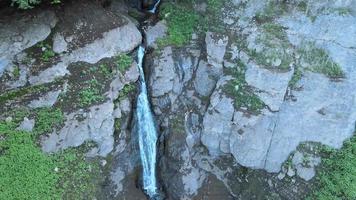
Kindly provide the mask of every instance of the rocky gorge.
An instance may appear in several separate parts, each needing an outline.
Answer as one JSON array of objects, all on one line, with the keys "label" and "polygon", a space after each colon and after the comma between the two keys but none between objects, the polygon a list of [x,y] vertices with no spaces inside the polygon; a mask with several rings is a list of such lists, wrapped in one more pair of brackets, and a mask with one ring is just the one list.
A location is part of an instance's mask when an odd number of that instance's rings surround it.
[{"label": "rocky gorge", "polygon": [[[356,1],[254,0],[189,0],[159,2],[156,14],[149,12],[158,1],[129,1],[121,0],[99,1],[69,0],[52,5],[43,4],[29,10],[21,10],[1,4],[0,31],[0,199],[107,199],[138,200],[149,199],[144,191],[136,111],[140,85],[137,54],[142,43],[146,44],[146,54],[143,64],[150,104],[158,133],[156,175],[161,199],[183,200],[252,199],[355,199],[356,168],[352,167],[356,156],[353,135],[355,131],[356,105],[354,86],[356,82]],[[341,185],[335,180],[340,180],[346,185]]]}]

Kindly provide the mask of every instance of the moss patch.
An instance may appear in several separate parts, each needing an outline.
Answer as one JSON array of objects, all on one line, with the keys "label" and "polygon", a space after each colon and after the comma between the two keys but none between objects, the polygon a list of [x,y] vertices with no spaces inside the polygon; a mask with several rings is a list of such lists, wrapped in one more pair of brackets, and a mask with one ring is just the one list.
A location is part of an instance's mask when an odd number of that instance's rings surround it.
[{"label": "moss patch", "polygon": [[190,41],[193,32],[197,27],[198,19],[198,15],[193,11],[191,7],[186,6],[179,4],[180,5],[168,3],[162,6],[161,14],[162,18],[166,20],[168,27],[168,31],[167,29],[168,35],[164,38],[158,40],[158,44],[160,47],[170,45],[178,46],[182,46],[186,44]]},{"label": "moss patch", "polygon": [[233,76],[234,78],[231,80],[224,86],[223,91],[235,100],[234,103],[235,108],[241,110],[246,111],[252,114],[259,114],[260,112],[265,106],[264,102],[256,95],[254,93],[252,89],[247,83],[245,79],[246,66],[240,61],[239,61],[236,68],[232,69],[225,69],[225,74],[228,74]]},{"label": "moss patch", "polygon": [[301,56],[300,63],[301,65],[306,67],[309,71],[320,73],[325,75],[330,78],[342,78],[344,77],[344,73],[339,65],[333,61],[331,57],[329,56],[325,50],[316,47],[314,43],[308,43],[302,46],[304,47],[298,50],[298,52]]},{"label": "moss patch", "polygon": [[356,199],[356,138],[355,136],[345,143],[341,150],[337,150],[333,149],[323,146],[321,150],[323,156],[321,169],[318,171],[317,182],[313,194],[308,198],[311,199],[321,200],[352,199]]},{"label": "moss patch", "polygon": [[0,199],[41,199],[45,200],[56,199],[60,199],[60,193],[57,192],[56,185],[59,179],[59,175],[54,171],[56,164],[51,156],[43,154],[39,148],[35,144],[31,134],[14,130],[16,126],[12,123],[8,123],[0,122],[0,137],[4,137],[6,139],[0,141]]},{"label": "moss patch", "polygon": [[60,110],[52,109],[44,109],[32,114],[29,110],[15,110],[10,115],[14,119],[10,122],[0,121],[0,199],[41,199],[45,200],[68,199],[94,199],[100,179],[97,174],[99,173],[99,164],[96,160],[92,161],[87,161],[83,154],[88,150],[87,145],[77,148],[68,150],[54,154],[44,154],[37,145],[37,134],[18,131],[16,129],[24,116],[36,116],[36,123],[35,132],[40,133],[45,132],[45,130],[51,130],[59,124],[62,120],[62,114]]}]

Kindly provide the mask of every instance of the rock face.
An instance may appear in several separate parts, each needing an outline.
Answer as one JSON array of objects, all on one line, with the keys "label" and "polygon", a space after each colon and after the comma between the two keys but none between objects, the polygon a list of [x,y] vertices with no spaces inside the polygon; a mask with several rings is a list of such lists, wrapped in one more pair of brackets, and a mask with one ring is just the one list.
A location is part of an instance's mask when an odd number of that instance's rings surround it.
[{"label": "rock face", "polygon": [[[19,53],[25,49],[30,47],[41,41],[45,40],[50,33],[52,28],[56,25],[57,21],[57,17],[55,16],[54,12],[50,11],[46,11],[40,13],[35,16],[29,17],[24,17],[17,19],[16,18],[9,21],[0,25],[0,37],[2,38],[0,48],[0,61],[0,66],[6,66],[5,62],[6,63],[10,64],[13,56]],[[0,72],[4,70],[4,67],[0,67]]]},{"label": "rock face", "polygon": [[[288,168],[282,166],[291,154],[303,143],[315,142],[335,148],[341,148],[344,141],[353,135],[356,118],[355,101],[355,93],[351,86],[355,84],[355,38],[348,35],[355,32],[355,18],[352,14],[340,15],[331,12],[316,13],[315,21],[311,20],[305,13],[296,9],[291,9],[267,23],[254,21],[257,14],[265,11],[267,4],[254,1],[233,1],[234,5],[224,6],[221,14],[225,30],[219,33],[208,32],[202,37],[194,37],[190,44],[182,48],[166,47],[150,59],[150,88],[152,92],[152,102],[162,133],[161,174],[163,183],[171,199],[192,199],[199,196],[199,189],[214,185],[207,178],[212,174],[220,181],[233,198],[250,199],[264,199],[272,193],[277,193],[277,199],[303,199],[309,183],[294,178],[296,175],[309,182],[315,175],[314,167],[320,164],[320,157],[306,153],[294,153],[292,165]],[[312,43],[315,47],[329,56],[328,60],[339,66],[346,77],[335,79],[326,73],[311,69],[312,65],[303,63],[304,49],[306,43]],[[310,4],[310,9],[316,12],[323,7],[327,10],[342,7],[351,7],[350,2],[336,3],[318,2]],[[283,179],[285,175],[289,176],[295,184],[287,195],[285,191],[288,185]],[[259,197],[252,191],[245,188],[269,188],[269,194],[261,192]],[[256,112],[252,109],[256,104],[257,98],[265,105]],[[267,26],[281,27],[280,32],[269,30]],[[302,162],[303,157],[310,157],[308,165]],[[204,12],[201,5],[195,5],[199,12]],[[248,167],[247,178],[241,173]],[[185,62],[196,58],[197,62]],[[188,68],[192,74],[186,76]],[[307,55],[316,59],[316,55]],[[342,33],[338,30],[348,30]],[[282,171],[280,175],[274,174]]]},{"label": "rock face", "polygon": [[37,76],[30,77],[29,82],[34,85],[46,83],[51,82],[55,80],[55,78],[61,77],[69,73],[67,69],[69,64],[81,61],[91,63],[93,64],[104,58],[111,57],[121,53],[127,52],[133,49],[141,43],[142,36],[134,24],[128,21],[128,24],[109,31],[104,33],[102,38],[98,39],[82,48],[77,49],[71,52],[70,54],[62,56],[59,63],[50,68],[46,69]]},{"label": "rock face", "polygon": [[[25,131],[32,135],[37,121],[37,111],[41,108],[54,109],[63,113],[63,123],[53,128],[51,132],[43,133],[39,138],[42,150],[47,153],[58,152],[70,148],[76,153],[85,155],[91,161],[100,161],[100,174],[95,175],[107,180],[104,186],[97,184],[97,189],[104,192],[97,195],[99,199],[117,199],[121,195],[134,199],[145,199],[143,192],[135,187],[135,179],[139,165],[138,149],[131,126],[133,109],[132,104],[136,88],[135,84],[139,75],[136,62],[132,62],[126,71],[118,69],[116,56],[123,54],[129,55],[142,41],[142,36],[134,21],[126,16],[127,8],[125,3],[119,3],[126,7],[125,12],[119,11],[111,12],[109,8],[105,8],[98,2],[89,2],[81,0],[60,5],[55,13],[47,8],[39,8],[32,12],[15,12],[8,16],[1,16],[0,23],[0,90],[6,95],[2,96],[1,111],[10,111],[22,108],[31,114],[20,122],[16,130]],[[16,97],[9,95],[9,99],[2,98],[15,91]],[[8,124],[16,118],[6,117]]]}]

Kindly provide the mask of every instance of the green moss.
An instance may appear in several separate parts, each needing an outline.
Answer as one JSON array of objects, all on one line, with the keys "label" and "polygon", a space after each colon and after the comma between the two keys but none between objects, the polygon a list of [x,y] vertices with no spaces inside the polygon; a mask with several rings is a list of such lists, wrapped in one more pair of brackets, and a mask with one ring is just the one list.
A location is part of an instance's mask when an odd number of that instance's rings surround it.
[{"label": "green moss", "polygon": [[[19,8],[22,9],[30,9],[34,8],[34,7],[42,2],[41,0],[11,0],[12,4],[11,4],[12,6],[15,5]],[[51,4],[58,4],[62,1],[58,0],[50,0]]]},{"label": "green moss", "polygon": [[255,16],[256,21],[259,23],[263,23],[272,21],[274,19],[279,16],[283,15],[287,10],[287,3],[283,1],[271,0],[269,0],[266,5],[264,9],[260,12],[258,12]]},{"label": "green moss", "polygon": [[60,126],[64,121],[64,116],[61,110],[57,108],[58,109],[48,108],[40,108],[42,109],[38,109],[36,113],[36,117],[34,131],[35,134],[38,135],[45,133],[51,133],[53,128],[56,127]]},{"label": "green moss", "polygon": [[8,123],[0,122],[0,138],[4,137],[6,139],[0,141],[0,199],[44,199],[42,200],[60,199],[60,194],[56,191],[56,186],[60,176],[54,171],[56,164],[51,156],[43,154],[40,149],[36,146],[31,134],[19,131],[15,131],[15,123]]},{"label": "green moss", "polygon": [[266,106],[265,105],[262,100],[260,100],[258,96],[253,93],[253,91],[248,85],[245,79],[245,75],[246,67],[243,63],[239,62],[238,61],[237,67],[233,69],[226,69],[225,74],[229,74],[233,76],[235,78],[231,80],[223,87],[224,92],[230,96],[235,99],[234,104],[235,108],[238,109],[247,109],[247,111],[253,114],[259,114],[261,109],[262,109]]},{"label": "green moss", "polygon": [[319,200],[356,199],[356,138],[354,135],[349,141],[345,142],[343,148],[339,150],[332,149],[324,146],[321,150],[322,154],[324,155],[322,159],[322,168],[318,172],[317,179],[317,183],[314,190],[313,194],[308,199]]},{"label": "green moss", "polygon": [[164,38],[158,40],[158,44],[160,47],[170,45],[179,46],[183,46],[189,42],[194,31],[197,27],[198,19],[198,15],[190,8],[183,6],[178,5],[174,5],[170,3],[166,3],[168,4],[164,4],[161,12],[161,16],[166,20],[168,27],[168,31],[167,29],[168,35]]},{"label": "green moss", "polygon": [[51,60],[52,58],[56,56],[56,53],[52,50],[52,46],[50,44],[42,42],[41,42],[37,44],[36,43],[36,47],[41,49],[42,52],[41,59],[43,62],[47,62]]},{"label": "green moss", "polygon": [[48,89],[48,88],[42,85],[39,85],[35,86],[30,86],[22,88],[16,90],[12,90],[4,93],[0,95],[0,102],[1,104],[11,100],[17,99],[28,94],[44,91]]},{"label": "green moss", "polygon": [[344,16],[351,15],[352,11],[351,8],[345,7],[341,7],[333,9],[333,12],[335,12],[339,15]]},{"label": "green moss", "polygon": [[79,101],[80,106],[84,107],[100,101],[104,100],[104,96],[101,95],[100,90],[102,86],[96,79],[91,79],[93,80],[88,81],[85,83],[86,85],[83,89],[79,94]]},{"label": "green moss", "polygon": [[101,64],[99,67],[100,73],[101,73],[106,77],[104,78],[108,78],[112,76],[112,74],[111,70],[108,65],[104,64]]},{"label": "green moss", "polygon": [[[9,115],[14,118],[12,122],[0,122],[0,199],[13,200],[22,199],[26,200],[39,199],[44,200],[77,199],[93,199],[97,189],[97,184],[101,177],[98,177],[99,169],[99,165],[97,161],[88,162],[85,158],[85,153],[88,149],[87,146],[67,150],[52,155],[43,153],[37,145],[36,134],[25,132],[17,131],[16,128],[19,124],[21,118],[30,114],[28,111],[15,111]],[[35,113],[37,122],[36,127],[41,130],[51,130],[60,123],[59,110],[41,110]]]},{"label": "green moss", "polygon": [[116,100],[120,101],[126,98],[127,96],[128,98],[128,95],[136,90],[136,85],[134,83],[130,83],[130,84],[123,85],[125,86],[121,89],[123,90],[120,90],[118,97],[118,99]]},{"label": "green moss", "polygon": [[15,66],[13,71],[12,74],[15,79],[18,79],[20,76],[20,70],[19,66]]},{"label": "green moss", "polygon": [[97,187],[96,183],[99,178],[97,176],[99,172],[99,166],[98,162],[92,161],[93,162],[86,161],[85,154],[81,152],[81,149],[76,148],[74,149],[72,148],[55,155],[55,160],[57,164],[58,171],[60,175],[60,179],[58,182],[59,189],[62,195],[61,198],[70,200],[73,199],[95,199],[95,195],[97,191]]},{"label": "green moss", "polygon": [[[256,63],[269,69],[275,69],[284,71],[286,70],[290,70],[290,66],[293,61],[293,57],[289,51],[291,47],[288,41],[286,33],[284,27],[278,24],[269,22],[264,24],[261,26],[262,30],[260,34],[256,37],[255,42],[257,45],[261,46],[261,50],[257,51],[254,49],[249,49],[246,47],[248,55],[255,60]],[[280,63],[277,62],[280,61]]]},{"label": "green moss", "polygon": [[333,61],[331,57],[322,49],[316,47],[315,44],[311,43],[307,43],[304,47],[299,49],[298,51],[301,56],[300,62],[307,64],[307,69],[311,70],[311,71],[323,74],[329,77],[330,78],[342,78],[344,77],[344,73],[339,65]]},{"label": "green moss", "polygon": [[124,72],[130,67],[133,61],[131,57],[125,54],[120,54],[122,55],[117,56],[116,61],[117,69],[121,72],[123,73]]},{"label": "green moss", "polygon": [[307,12],[308,8],[308,3],[306,1],[302,1],[300,2],[299,2],[297,6],[298,10],[303,12]]},{"label": "green moss", "polygon": [[301,81],[302,76],[302,72],[300,68],[298,67],[296,68],[295,69],[295,70],[291,79],[289,82],[289,86],[291,89],[295,89],[296,86],[299,81],[300,79]]}]

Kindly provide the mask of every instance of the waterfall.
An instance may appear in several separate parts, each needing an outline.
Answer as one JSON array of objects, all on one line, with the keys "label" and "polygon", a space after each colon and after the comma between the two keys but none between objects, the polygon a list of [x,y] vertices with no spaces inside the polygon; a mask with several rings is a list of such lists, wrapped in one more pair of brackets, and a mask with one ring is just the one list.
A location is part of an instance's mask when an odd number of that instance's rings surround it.
[{"label": "waterfall", "polygon": [[156,13],[156,10],[158,6],[159,5],[161,0],[157,0],[159,1],[155,1],[157,2],[155,3],[153,8],[150,10],[149,11],[149,12],[154,13]]},{"label": "waterfall", "polygon": [[138,52],[138,65],[140,76],[140,91],[137,102],[137,122],[140,154],[143,170],[143,188],[148,196],[152,199],[157,195],[156,168],[156,153],[157,133],[150,106],[148,99],[146,82],[145,80],[143,68],[143,61],[145,53],[145,48],[142,46],[140,46]]}]

